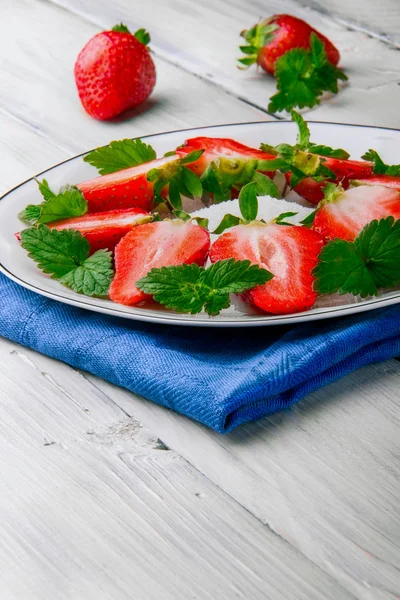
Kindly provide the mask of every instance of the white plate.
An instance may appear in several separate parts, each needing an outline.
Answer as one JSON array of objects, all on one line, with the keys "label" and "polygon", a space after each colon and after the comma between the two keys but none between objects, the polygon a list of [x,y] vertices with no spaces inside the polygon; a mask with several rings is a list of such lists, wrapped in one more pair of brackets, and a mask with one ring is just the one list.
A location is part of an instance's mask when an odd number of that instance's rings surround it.
[{"label": "white plate", "polygon": [[[43,274],[20,246],[14,235],[22,227],[17,215],[27,204],[41,201],[36,182],[31,178],[10,191],[2,197],[0,205],[0,271],[21,285],[41,295],[69,304],[98,312],[131,319],[169,324],[203,326],[233,327],[272,325],[311,321],[324,318],[344,316],[393,304],[400,302],[400,291],[385,292],[377,298],[362,300],[345,297],[324,298],[311,310],[290,315],[274,316],[263,313],[234,298],[232,306],[214,318],[202,313],[198,315],[180,315],[156,305],[139,307],[129,307],[116,304],[108,300],[87,297],[76,293]],[[149,136],[145,139],[155,148],[159,156],[183,143],[186,138],[197,136],[230,137],[255,147],[264,142],[274,145],[283,142],[294,143],[297,131],[292,122],[258,122],[185,130]],[[358,158],[369,148],[374,148],[391,163],[400,163],[400,131],[391,129],[365,126],[323,123],[309,123],[313,142],[344,148],[351,153],[352,158]],[[66,183],[77,183],[96,176],[97,171],[82,160],[82,155],[78,155],[37,175],[46,178],[55,189]]]}]

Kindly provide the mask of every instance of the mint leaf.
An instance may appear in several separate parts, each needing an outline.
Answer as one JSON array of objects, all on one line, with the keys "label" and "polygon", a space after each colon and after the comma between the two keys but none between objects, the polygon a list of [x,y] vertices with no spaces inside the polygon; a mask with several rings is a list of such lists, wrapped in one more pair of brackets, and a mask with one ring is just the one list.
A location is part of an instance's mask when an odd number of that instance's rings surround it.
[{"label": "mint leaf", "polygon": [[373,170],[374,174],[382,174],[390,176],[400,177],[400,165],[387,165],[376,151],[370,148],[362,157],[362,159],[370,161],[373,163]]},{"label": "mint leaf", "polygon": [[345,160],[351,157],[349,153],[343,149],[335,149],[325,145],[310,143],[307,150],[316,154],[328,157],[340,159]]},{"label": "mint leaf", "polygon": [[323,248],[319,256],[319,264],[313,269],[313,274],[316,279],[314,286],[319,293],[350,293],[364,297],[376,295],[380,288],[394,287],[400,284],[400,220],[396,221],[392,216],[379,221],[375,220],[365,226],[353,243],[337,239],[330,242]]},{"label": "mint leaf", "polygon": [[48,199],[37,205],[29,205],[18,215],[21,220],[27,223],[32,224],[47,223],[67,218],[80,216],[86,213],[88,209],[87,203],[81,191],[76,186],[65,186],[61,188],[60,193],[56,195],[49,189],[45,179],[42,183],[38,182],[39,188],[42,192],[43,196]]},{"label": "mint leaf", "polygon": [[51,199],[57,195],[50,189],[50,188],[48,183],[46,179],[43,179],[41,183],[40,181],[35,179],[38,185],[39,190],[41,193],[45,201],[47,201]]},{"label": "mint leaf", "polygon": [[127,168],[136,166],[156,159],[156,152],[150,145],[146,144],[138,138],[136,139],[125,139],[118,141],[112,141],[109,145],[100,147],[92,151],[84,156],[83,160],[95,167],[99,170],[100,175],[105,175]]},{"label": "mint leaf", "polygon": [[75,291],[90,296],[97,296],[99,297],[106,296],[113,277],[112,260],[112,253],[105,250],[99,250],[83,261],[81,265],[70,271],[65,275],[59,279],[59,282],[69,287]]},{"label": "mint leaf", "polygon": [[338,92],[338,80],[346,81],[347,77],[343,72],[328,61],[324,44],[313,32],[310,37],[310,43],[311,49],[293,48],[281,56],[275,63],[275,76],[277,80],[278,93],[271,97],[268,111],[273,112],[289,111],[296,107],[302,108],[307,107],[311,108],[320,103],[319,98],[325,90],[334,93]]},{"label": "mint leaf", "polygon": [[178,312],[197,314],[203,309],[210,315],[216,315],[230,304],[229,293],[242,293],[242,292],[268,282],[273,276],[270,272],[256,265],[252,265],[249,260],[239,261],[232,259],[227,259],[215,263],[206,269],[195,264],[156,268],[152,269],[146,276],[136,282],[137,287],[147,294],[152,295],[156,301]]},{"label": "mint leaf", "polygon": [[37,227],[32,227],[21,232],[21,246],[28,251],[29,257],[35,261],[43,272],[65,284],[75,291],[92,296],[106,296],[113,277],[112,262],[112,253],[104,250],[99,250],[89,257],[90,246],[88,241],[80,232],[73,230],[53,230],[42,224]]}]

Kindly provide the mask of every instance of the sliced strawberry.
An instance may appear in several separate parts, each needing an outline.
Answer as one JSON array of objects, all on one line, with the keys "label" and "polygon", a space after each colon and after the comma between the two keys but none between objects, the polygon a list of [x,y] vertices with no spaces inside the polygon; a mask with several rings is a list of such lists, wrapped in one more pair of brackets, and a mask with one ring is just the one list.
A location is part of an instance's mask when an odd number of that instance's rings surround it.
[{"label": "sliced strawberry", "polygon": [[302,311],[311,308],[315,302],[316,294],[312,289],[313,279],[311,272],[316,265],[318,255],[324,243],[320,235],[313,231],[300,226],[289,226],[274,224],[264,224],[260,222],[253,222],[252,224],[236,226],[219,237],[212,245],[210,251],[210,258],[212,262],[228,258],[247,259],[253,263],[269,270],[275,276],[267,284],[257,287],[247,293],[245,298],[266,312],[277,314],[284,314]]},{"label": "sliced strawberry", "polygon": [[[177,154],[181,156],[185,155],[195,150],[200,149],[204,150],[202,157],[194,163],[187,166],[201,176],[209,164],[218,157],[223,157],[236,158],[242,160],[250,159],[257,160],[270,160],[275,158],[275,155],[263,151],[243,144],[235,140],[228,138],[197,137],[188,139],[183,146],[177,149]],[[274,173],[265,173],[273,177]]]},{"label": "sliced strawberry", "polygon": [[[336,179],[329,179],[328,181],[336,183],[340,182],[344,189],[348,188],[352,179],[363,179],[372,175],[373,164],[367,161],[360,161],[344,159],[340,159],[329,157],[320,157],[324,159],[324,165],[336,174]],[[319,183],[310,177],[303,180],[293,188],[301,197],[307,200],[312,204],[317,205],[324,197],[323,188],[327,180]],[[290,184],[290,173],[286,173],[285,177],[288,184]]]},{"label": "sliced strawberry", "polygon": [[121,170],[110,174],[100,176],[93,179],[76,185],[82,192],[89,205],[89,212],[97,212],[107,210],[137,207],[148,211],[151,209],[154,196],[153,188],[154,183],[147,181],[147,174],[152,169],[164,169],[173,171],[174,166],[177,162],[177,156],[171,156],[158,159],[133,167]]},{"label": "sliced strawberry", "polygon": [[392,216],[396,219],[400,219],[400,193],[396,190],[382,186],[372,186],[362,185],[334,195],[332,199],[323,201],[315,216],[313,229],[328,239],[340,238],[352,242],[366,224],[373,220]]},{"label": "sliced strawberry", "polygon": [[131,208],[129,209],[116,210],[87,214],[83,216],[60,220],[56,222],[47,224],[50,228],[59,230],[68,229],[72,229],[80,231],[89,241],[92,253],[100,249],[107,249],[112,251],[123,236],[127,234],[134,226],[151,220],[153,216],[139,208]]},{"label": "sliced strawberry", "polygon": [[134,305],[148,298],[145,294],[136,287],[136,282],[153,268],[157,267],[196,263],[203,266],[207,258],[210,244],[210,234],[203,228],[188,221],[175,220],[173,221],[165,220],[137,226],[122,239],[115,249],[115,258],[116,274],[110,288],[110,298],[115,302],[127,305]]},{"label": "sliced strawberry", "polygon": [[355,179],[354,183],[358,185],[381,185],[395,189],[400,191],[400,176],[378,175],[374,175],[363,179],[364,178]]}]

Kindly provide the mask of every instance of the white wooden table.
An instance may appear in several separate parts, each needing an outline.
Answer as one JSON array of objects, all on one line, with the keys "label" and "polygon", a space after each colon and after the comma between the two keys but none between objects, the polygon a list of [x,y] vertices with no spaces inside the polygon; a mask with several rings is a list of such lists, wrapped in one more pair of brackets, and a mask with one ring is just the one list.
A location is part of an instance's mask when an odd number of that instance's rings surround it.
[{"label": "white wooden table", "polygon": [[[349,599],[378,600],[400,598],[400,464],[400,364],[394,360],[365,368],[317,392],[290,410],[222,436],[101,380],[4,340],[0,344],[0,600],[108,600],[271,599],[294,600]],[[244,74],[235,68],[239,31],[266,15],[284,11],[304,18],[330,37],[339,47],[351,85],[308,115],[310,119],[400,127],[400,3],[396,0],[373,3],[360,0],[201,0],[2,0],[0,26],[0,192],[60,160],[108,141],[186,127],[233,122],[273,120],[265,110],[274,82],[256,71]],[[128,121],[102,124],[86,116],[78,102],[71,71],[78,51],[93,34],[122,20],[133,29],[144,26],[151,31],[158,76],[156,90],[147,105]]]}]

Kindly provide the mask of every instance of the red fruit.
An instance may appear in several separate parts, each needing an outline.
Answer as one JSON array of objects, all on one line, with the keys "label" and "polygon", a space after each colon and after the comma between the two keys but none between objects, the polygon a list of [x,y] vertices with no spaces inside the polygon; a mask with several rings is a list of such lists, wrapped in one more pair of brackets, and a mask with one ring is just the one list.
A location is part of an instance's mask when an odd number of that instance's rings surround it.
[{"label": "red fruit", "polygon": [[311,274],[312,269],[316,266],[318,255],[324,243],[320,235],[313,231],[301,226],[287,226],[257,222],[249,225],[240,225],[221,235],[212,245],[210,251],[210,258],[212,262],[228,258],[247,259],[253,263],[269,270],[274,276],[272,280],[247,292],[245,298],[266,312],[277,314],[285,314],[306,310],[312,307],[316,299],[316,294],[312,288],[314,279]]},{"label": "red fruit", "polygon": [[396,219],[400,219],[400,193],[396,190],[381,186],[372,186],[362,185],[348,190],[339,194],[331,200],[322,203],[316,214],[312,228],[328,239],[340,238],[352,242],[366,224],[373,220],[392,216]]},{"label": "red fruit", "polygon": [[196,263],[201,266],[206,262],[210,244],[210,237],[208,231],[188,221],[176,220],[172,221],[166,220],[137,226],[120,241],[115,250],[115,258],[116,274],[110,288],[109,297],[115,302],[127,305],[134,305],[148,298],[145,294],[136,287],[135,283],[153,268],[167,266]]},{"label": "red fruit", "polygon": [[91,254],[100,249],[107,249],[112,251],[123,236],[127,234],[137,224],[144,223],[152,218],[147,212],[137,208],[131,208],[129,209],[117,210],[88,214],[78,217],[60,220],[54,223],[48,223],[49,227],[56,230],[71,229],[78,230],[86,237],[90,244]]},{"label": "red fruit", "polygon": [[93,37],[80,52],[76,61],[74,71],[76,84],[81,102],[87,113],[98,120],[105,120],[115,117],[126,110],[134,108],[144,102],[151,93],[154,87],[156,79],[155,67],[146,44],[150,37],[142,30],[133,35],[123,26],[117,26],[116,30],[101,32]]},{"label": "red fruit", "polygon": [[134,167],[125,169],[109,174],[97,177],[93,179],[76,185],[82,192],[89,205],[89,212],[96,212],[108,210],[137,207],[149,211],[151,208],[154,196],[153,189],[153,183],[147,181],[147,174],[151,169],[155,168],[159,169],[175,162],[177,158],[173,156],[154,160]]},{"label": "red fruit", "polygon": [[[340,183],[344,189],[348,188],[352,179],[362,179],[372,175],[373,164],[367,161],[360,161],[327,157],[320,157],[325,158],[324,165],[335,173],[337,179],[329,179],[328,181],[335,183]],[[323,188],[328,180],[321,182],[317,182],[310,177],[303,180],[293,188],[301,197],[309,201],[311,204],[316,205],[324,198]],[[285,174],[287,183],[290,185],[290,173]]]},{"label": "red fruit", "polygon": [[284,54],[288,51],[294,48],[299,48],[310,49],[310,37],[311,33],[315,33],[320,40],[324,43],[328,59],[333,65],[337,65],[340,59],[340,54],[338,50],[327,38],[304,21],[289,15],[283,14],[281,15],[276,15],[262,21],[249,30],[241,33],[250,46],[257,48],[257,62],[264,70],[273,75],[276,61]]},{"label": "red fruit", "polygon": [[[237,158],[241,160],[270,160],[276,158],[275,155],[270,154],[259,149],[250,147],[232,139],[227,138],[197,137],[188,139],[183,146],[177,149],[177,155],[183,156],[195,150],[202,149],[204,150],[202,157],[194,163],[186,165],[192,170],[200,176],[212,161],[219,157]],[[266,174],[273,177],[275,173],[267,172]]]},{"label": "red fruit", "polygon": [[381,185],[395,189],[400,191],[400,177],[396,176],[380,175],[373,175],[364,179],[362,178],[355,180],[354,179],[354,183],[358,185]]}]

